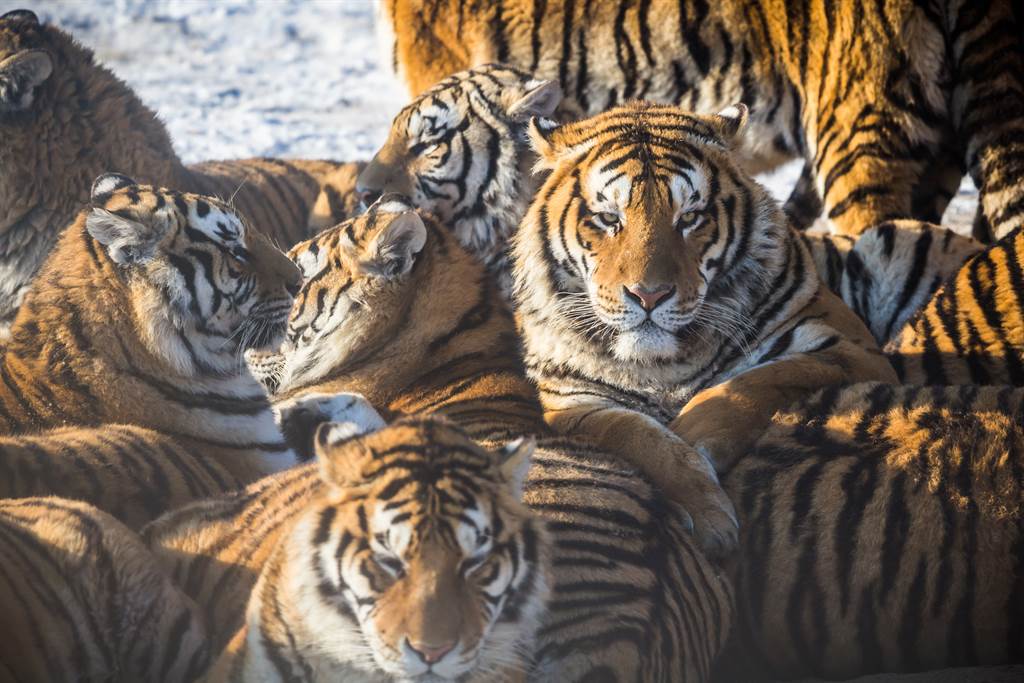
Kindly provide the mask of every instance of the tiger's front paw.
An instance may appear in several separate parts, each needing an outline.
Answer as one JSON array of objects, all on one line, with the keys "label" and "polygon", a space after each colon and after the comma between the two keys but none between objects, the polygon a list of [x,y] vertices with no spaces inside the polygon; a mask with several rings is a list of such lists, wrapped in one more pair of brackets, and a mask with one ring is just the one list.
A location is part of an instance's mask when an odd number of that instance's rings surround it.
[{"label": "tiger's front paw", "polygon": [[276,403],[274,407],[282,433],[302,463],[314,458],[313,441],[317,427],[324,422],[336,423],[336,428],[349,432],[349,436],[375,431],[387,424],[369,401],[360,394],[344,392],[336,394],[313,393]]},{"label": "tiger's front paw", "polygon": [[690,518],[693,533],[698,543],[708,557],[714,559],[724,558],[737,548],[739,540],[739,527],[734,505],[720,485],[714,470],[706,460],[688,446],[684,455],[659,484],[667,497],[682,506]]}]

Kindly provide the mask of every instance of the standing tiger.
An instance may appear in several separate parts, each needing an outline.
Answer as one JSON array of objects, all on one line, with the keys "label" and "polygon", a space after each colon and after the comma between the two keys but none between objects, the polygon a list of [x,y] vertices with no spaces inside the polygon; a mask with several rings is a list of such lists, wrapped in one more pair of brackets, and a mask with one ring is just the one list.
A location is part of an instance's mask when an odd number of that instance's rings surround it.
[{"label": "standing tiger", "polygon": [[85,504],[56,498],[0,499],[0,554],[4,558],[0,573],[0,679],[6,683],[45,681],[57,683],[73,681],[191,683],[204,669],[210,654],[205,629],[193,602],[174,587],[136,535],[105,514]]},{"label": "standing tiger", "polygon": [[551,171],[513,240],[515,290],[528,370],[538,384],[546,418],[558,431],[590,439],[598,446],[629,460],[693,514],[699,538],[709,549],[728,549],[735,540],[735,517],[716,477],[748,452],[775,412],[823,387],[872,380],[896,382],[895,374],[859,319],[820,283],[808,251],[765,190],[734,164],[728,150],[745,123],[743,104],[712,116],[691,115],[675,107],[637,103],[576,123],[553,126],[535,120],[531,132],[544,166]]},{"label": "standing tiger", "polygon": [[[527,130],[530,116],[546,116],[556,109],[562,94],[555,83],[534,79],[518,69],[497,65],[483,65],[451,76],[415,99],[395,117],[386,142],[358,177],[357,188],[368,205],[386,191],[407,194],[417,206],[438,215],[444,225],[451,225],[458,240],[486,263],[505,293],[511,292],[511,268],[505,247],[534,197],[540,179],[530,171],[539,160],[529,145]],[[977,242],[923,222],[889,221],[866,231],[860,238],[811,232],[802,234],[822,278],[865,322],[879,343],[887,341],[965,259],[982,248]]]},{"label": "standing tiger", "polygon": [[90,182],[101,173],[112,170],[158,185],[229,199],[251,225],[285,248],[309,236],[310,230],[335,224],[355,209],[354,181],[361,164],[268,159],[210,162],[185,167],[177,157],[165,127],[124,82],[95,62],[92,52],[52,25],[42,25],[31,10],[15,10],[0,16],[0,176],[0,296],[0,344],[6,339],[12,320],[32,280],[62,231],[88,203]]},{"label": "standing tiger", "polygon": [[520,501],[532,445],[518,441],[499,453],[488,452],[443,420],[406,420],[367,436],[353,436],[352,425],[322,424],[315,438],[319,467],[311,464],[280,477],[289,493],[301,495],[301,505],[279,494],[254,499],[249,514],[270,517],[284,527],[260,573],[248,603],[246,622],[202,681],[206,683],[258,681],[402,681],[415,680],[518,681],[525,671],[548,590],[547,536],[542,524]]},{"label": "standing tiger", "polygon": [[726,663],[746,663],[750,670],[726,676],[722,680],[788,679],[810,677],[841,679],[878,671],[910,671],[981,664],[1024,663],[1024,390],[1010,387],[904,387],[870,383],[824,390],[800,405],[780,412],[756,448],[724,480],[742,519],[741,551],[736,555],[738,650]]},{"label": "standing tiger", "polygon": [[[535,390],[525,376],[512,317],[482,265],[458,245],[450,230],[397,197],[387,194],[364,216],[346,222],[292,249],[291,255],[304,271],[305,283],[294,306],[278,372],[280,402],[315,393],[360,392],[387,417],[418,416],[445,417],[492,452],[518,437],[538,437],[523,499],[545,521],[551,536],[552,593],[533,652],[533,680],[704,681],[731,625],[731,590],[727,581],[697,548],[684,510],[662,498],[636,471],[585,444],[548,434]],[[245,598],[268,557],[265,539],[281,532],[277,515],[257,512],[300,507],[310,498],[307,489],[282,485],[288,473],[266,479],[220,502],[198,503],[153,522],[145,536],[180,586],[206,610],[217,646],[241,626]]]},{"label": "standing tiger", "polygon": [[904,327],[885,348],[897,372],[905,383],[922,384],[972,384],[1024,386],[1024,248],[1024,229],[1017,229],[966,263],[927,303]]},{"label": "standing tiger", "polygon": [[[177,504],[216,490],[230,489],[297,462],[279,431],[265,392],[244,366],[242,355],[247,348],[275,348],[285,331],[293,296],[300,286],[300,271],[261,234],[248,230],[239,215],[216,199],[140,185],[123,176],[109,173],[95,180],[90,207],[67,229],[42,270],[16,320],[10,342],[0,359],[0,433],[27,438],[4,441],[4,465],[13,468],[29,491],[5,491],[10,495],[38,494],[52,482],[66,488],[46,492],[80,495],[91,490],[102,498],[94,504],[117,506],[128,496],[121,486],[138,486],[133,495],[161,486]],[[102,428],[112,422],[160,432],[162,437],[154,441],[139,436],[142,429]],[[92,428],[93,432],[44,432],[73,425]],[[210,460],[214,466],[201,465],[196,459]],[[70,450],[77,441],[82,452]]]},{"label": "standing tiger", "polygon": [[824,0],[657,0],[596,2],[585,0],[383,0],[381,24],[390,31],[394,68],[415,96],[446,76],[488,62],[503,62],[526,70],[539,78],[558,79],[574,109],[592,115],[639,97],[708,114],[740,100],[754,111],[751,125],[740,141],[748,172],[756,173],[787,158],[802,157],[831,224],[838,233],[856,235],[883,221],[902,217],[938,221],[967,169],[981,193],[977,234],[1000,237],[1021,224],[1024,213],[1024,46],[1022,27],[1009,0],[891,0],[839,2]]}]

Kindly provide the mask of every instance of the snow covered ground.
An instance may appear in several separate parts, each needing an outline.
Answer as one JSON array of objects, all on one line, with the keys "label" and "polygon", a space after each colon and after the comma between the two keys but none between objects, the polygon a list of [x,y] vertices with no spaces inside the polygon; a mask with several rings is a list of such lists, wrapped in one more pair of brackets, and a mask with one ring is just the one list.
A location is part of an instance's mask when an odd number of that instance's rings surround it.
[{"label": "snow covered ground", "polygon": [[[50,0],[41,4],[22,0],[44,20],[58,24],[96,51],[98,58],[132,86],[147,104],[157,110],[168,126],[177,149],[185,161],[252,156],[312,157],[345,160],[368,158],[384,139],[391,119],[406,100],[406,94],[394,77],[376,38],[374,24],[375,0]],[[945,223],[970,226],[977,195],[967,180],[947,213]],[[781,199],[785,199],[800,170],[796,161],[761,179]]]}]

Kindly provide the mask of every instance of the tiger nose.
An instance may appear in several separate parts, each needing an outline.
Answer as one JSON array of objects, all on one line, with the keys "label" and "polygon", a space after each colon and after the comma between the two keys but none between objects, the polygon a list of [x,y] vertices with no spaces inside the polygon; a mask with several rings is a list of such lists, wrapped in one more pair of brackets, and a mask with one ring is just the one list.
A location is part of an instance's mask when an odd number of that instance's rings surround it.
[{"label": "tiger nose", "polygon": [[675,290],[675,286],[661,285],[654,288],[648,288],[639,283],[626,286],[624,288],[628,296],[635,298],[646,311],[652,311],[661,302],[669,297]]},{"label": "tiger nose", "polygon": [[301,289],[302,284],[301,280],[296,280],[298,281],[286,282],[285,287],[286,291],[293,297],[297,296]]},{"label": "tiger nose", "polygon": [[414,643],[411,641],[407,641],[410,648],[427,664],[435,664],[455,648],[455,642],[451,642],[438,646],[427,645],[422,643]]}]

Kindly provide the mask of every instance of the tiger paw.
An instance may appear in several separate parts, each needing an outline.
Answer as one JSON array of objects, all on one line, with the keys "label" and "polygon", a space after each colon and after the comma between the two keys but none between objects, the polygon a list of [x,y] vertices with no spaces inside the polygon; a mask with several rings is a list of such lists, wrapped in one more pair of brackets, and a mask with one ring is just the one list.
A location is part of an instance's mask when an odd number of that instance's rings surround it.
[{"label": "tiger paw", "polygon": [[[661,488],[668,498],[682,506],[692,522],[692,533],[700,546],[709,558],[720,559],[732,553],[738,545],[738,519],[732,502],[720,485],[713,469],[707,461],[688,446],[682,462],[677,462],[659,483]],[[698,462],[693,462],[698,457]]]},{"label": "tiger paw", "polygon": [[375,408],[360,394],[343,392],[336,394],[311,393],[276,403],[274,407],[282,433],[302,463],[314,458],[313,441],[317,427],[324,422],[336,423],[335,430],[343,429],[353,436],[378,430],[386,424]]}]

